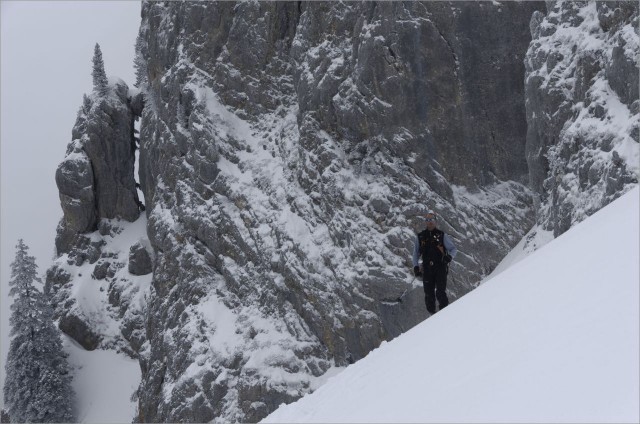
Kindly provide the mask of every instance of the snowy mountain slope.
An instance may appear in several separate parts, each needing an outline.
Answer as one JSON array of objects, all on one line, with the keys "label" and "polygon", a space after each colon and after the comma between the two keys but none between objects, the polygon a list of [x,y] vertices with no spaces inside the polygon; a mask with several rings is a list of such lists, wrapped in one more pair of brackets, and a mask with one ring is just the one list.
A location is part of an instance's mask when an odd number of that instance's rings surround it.
[{"label": "snowy mountain slope", "polygon": [[496,267],[481,283],[489,280],[498,274],[507,269],[516,263],[525,258],[530,254],[554,239],[553,232],[549,230],[545,230],[536,224],[520,241],[502,260]]},{"label": "snowy mountain slope", "polygon": [[87,351],[69,337],[65,335],[64,340],[65,349],[69,355],[69,364],[74,373],[73,386],[78,398],[79,407],[78,414],[78,421],[84,423],[130,423],[135,416],[137,403],[135,396],[136,390],[140,380],[140,368],[137,361],[123,354],[107,349],[98,349],[94,351]]},{"label": "snowy mountain slope", "polygon": [[282,406],[262,422],[638,422],[639,416],[639,248],[638,244],[640,191],[636,188],[439,313],[391,342],[385,344],[329,381],[314,393],[289,406]]}]

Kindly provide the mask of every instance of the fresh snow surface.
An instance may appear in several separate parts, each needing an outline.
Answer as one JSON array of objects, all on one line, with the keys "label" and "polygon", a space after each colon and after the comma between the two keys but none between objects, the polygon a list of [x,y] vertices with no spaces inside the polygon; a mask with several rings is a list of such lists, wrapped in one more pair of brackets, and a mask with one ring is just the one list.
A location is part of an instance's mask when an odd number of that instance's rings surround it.
[{"label": "fresh snow surface", "polygon": [[384,343],[366,357],[332,378],[315,392],[290,405],[283,405],[263,422],[639,422],[639,372],[639,191],[637,187],[562,235],[500,273],[472,292],[390,343]]},{"label": "fresh snow surface", "polygon": [[[74,302],[75,313],[83,317],[102,338],[101,348],[91,351],[87,351],[68,336],[63,335],[64,348],[69,355],[69,362],[73,375],[73,385],[78,398],[78,418],[81,423],[129,423],[135,418],[137,401],[132,399],[140,383],[141,373],[139,362],[118,351],[124,346],[128,345],[121,333],[121,328],[126,325],[137,315],[143,315],[151,285],[152,274],[138,276],[130,274],[127,267],[130,247],[138,241],[150,249],[146,233],[147,218],[143,213],[136,221],[131,223],[115,219],[110,221],[113,231],[111,235],[101,236],[98,230],[88,235],[94,242],[106,242],[101,251],[110,255],[111,265],[117,268],[115,275],[112,279],[95,280],[92,275],[95,265],[86,262],[79,266],[67,264],[67,253],[54,261],[71,275],[68,295]],[[128,299],[128,307],[124,313],[109,303],[109,288],[111,284],[118,286],[122,297]]]},{"label": "fresh snow surface", "polygon": [[502,260],[491,273],[484,279],[482,283],[491,279],[500,273],[526,257],[531,253],[545,245],[554,239],[553,231],[545,230],[539,226],[534,226],[521,240]]},{"label": "fresh snow surface", "polygon": [[73,386],[78,398],[79,409],[78,414],[79,421],[83,423],[131,423],[136,413],[136,402],[132,400],[132,395],[139,385],[141,373],[138,361],[111,350],[103,350],[87,351],[67,336],[63,337],[65,349],[69,354],[69,364],[74,373]]}]

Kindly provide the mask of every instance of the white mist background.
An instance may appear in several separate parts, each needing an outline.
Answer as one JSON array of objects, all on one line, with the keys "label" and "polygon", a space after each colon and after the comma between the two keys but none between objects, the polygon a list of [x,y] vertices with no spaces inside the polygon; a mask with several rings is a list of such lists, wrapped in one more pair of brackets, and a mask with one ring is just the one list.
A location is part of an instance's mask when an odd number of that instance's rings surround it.
[{"label": "white mist background", "polygon": [[[55,179],[55,169],[63,158],[83,95],[92,91],[91,64],[95,42],[100,43],[107,75],[120,77],[131,86],[135,83],[133,65],[134,46],[140,22],[140,1],[9,1],[1,0],[0,4],[1,54],[1,115],[0,126],[1,130],[0,247],[0,352],[1,356],[0,387],[4,387],[6,357],[9,345],[9,311],[8,283],[17,240],[23,238],[36,258],[40,274],[44,276],[54,254],[54,241],[58,222],[62,215]],[[4,405],[3,396],[0,396],[0,406]]]}]

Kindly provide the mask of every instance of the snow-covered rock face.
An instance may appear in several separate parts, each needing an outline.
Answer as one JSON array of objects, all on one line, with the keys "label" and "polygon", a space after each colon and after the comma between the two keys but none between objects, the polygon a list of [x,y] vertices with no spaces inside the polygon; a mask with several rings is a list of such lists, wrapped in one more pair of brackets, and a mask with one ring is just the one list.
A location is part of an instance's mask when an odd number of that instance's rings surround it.
[{"label": "snow-covered rock face", "polygon": [[146,103],[141,122],[140,181],[147,203],[148,235],[156,258],[146,322],[147,341],[141,351],[142,380],[139,392],[139,421],[257,421],[278,406],[313,390],[326,370],[348,364],[426,317],[421,286],[411,275],[410,253],[415,232],[423,228],[422,215],[431,208],[439,212],[441,228],[451,234],[460,251],[448,278],[453,299],[469,291],[501,259],[533,223],[531,192],[525,187],[527,168],[524,156],[525,125],[522,58],[530,39],[526,24],[539,3],[398,3],[144,2],[139,47],[144,74]]},{"label": "snow-covered rock face", "polygon": [[539,231],[552,231],[557,236],[613,200],[637,184],[639,169],[640,100],[638,91],[640,43],[638,33],[638,2],[548,2],[546,16],[538,11],[533,15],[530,26],[533,39],[526,55],[527,157],[532,188],[540,200],[537,221]]},{"label": "snow-covered rock face", "polygon": [[[146,217],[142,216],[132,224],[121,220],[103,220],[102,229],[107,223],[110,227],[110,231],[96,231],[78,236],[76,241],[84,240],[86,244],[75,244],[73,252],[64,254],[57,258],[47,272],[46,289],[50,295],[55,306],[55,317],[58,321],[60,329],[81,345],[84,349],[93,350],[98,348],[113,349],[135,358],[146,339],[144,324],[152,274],[136,275],[128,270],[131,264],[130,247],[147,243],[146,238]],[[88,258],[80,254],[85,252],[92,252]]]},{"label": "snow-covered rock face", "polygon": [[140,217],[140,208],[134,176],[135,147],[134,124],[136,112],[131,106],[131,93],[123,81],[115,79],[109,83],[107,93],[86,96],[77,118],[65,158],[58,168],[56,178],[64,215],[59,224],[56,245],[58,257],[47,272],[46,291],[51,295],[60,329],[88,350],[104,347],[112,347],[134,356],[144,341],[142,312],[146,304],[144,297],[151,281],[150,264],[139,265],[144,258],[134,258],[134,273],[147,275],[136,276],[128,272],[130,247],[139,239],[145,240],[146,217]]}]

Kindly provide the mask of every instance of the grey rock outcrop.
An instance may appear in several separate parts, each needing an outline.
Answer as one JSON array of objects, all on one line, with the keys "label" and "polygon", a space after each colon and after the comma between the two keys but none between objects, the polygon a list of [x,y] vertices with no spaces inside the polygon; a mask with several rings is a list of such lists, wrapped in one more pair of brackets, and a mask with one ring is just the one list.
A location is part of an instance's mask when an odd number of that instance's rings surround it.
[{"label": "grey rock outcrop", "polygon": [[423,226],[422,215],[431,208],[441,213],[441,227],[453,236],[461,252],[450,273],[450,295],[454,299],[470,291],[534,223],[524,150],[526,127],[523,90],[523,57],[530,40],[527,23],[539,3],[395,3],[273,2],[166,3],[144,2],[137,61],[146,72],[140,138],[140,184],[147,202],[148,234],[156,259],[146,324],[147,341],[141,350],[142,380],[139,391],[139,421],[258,421],[282,402],[288,402],[312,390],[314,380],[332,366],[343,366],[364,356],[383,341],[397,336],[425,318],[421,284],[412,281],[410,255],[414,234]]},{"label": "grey rock outcrop", "polygon": [[152,263],[150,255],[145,246],[144,247],[142,243],[138,242],[136,244],[132,245],[130,249],[128,269],[131,274],[136,275],[144,275],[148,274],[152,272]]},{"label": "grey rock outcrop", "polygon": [[64,215],[59,225],[56,246],[58,254],[68,253],[72,248],[74,235],[94,231],[100,219],[120,218],[129,221],[135,221],[139,215],[139,202],[135,185],[134,172],[135,151],[134,130],[134,115],[129,105],[128,86],[120,80],[112,85],[105,96],[95,94],[90,97],[86,97],[72,132],[73,141],[69,144],[65,158],[56,171],[56,179]]},{"label": "grey rock outcrop", "polygon": [[102,261],[97,263],[92,274],[92,277],[98,280],[104,279],[108,276],[113,277],[113,272],[111,269],[111,265],[109,261]]},{"label": "grey rock outcrop", "polygon": [[[56,241],[57,259],[47,273],[46,288],[55,306],[55,315],[61,330],[70,336],[86,349],[92,350],[102,346],[115,346],[126,351],[131,351],[128,341],[135,331],[141,332],[142,320],[127,311],[127,307],[119,304],[112,310],[95,308],[94,302],[101,296],[106,298],[112,290],[121,290],[127,279],[119,278],[116,285],[112,280],[124,265],[108,244],[118,232],[118,225],[110,221],[134,222],[140,216],[140,206],[134,176],[135,151],[134,120],[139,113],[140,100],[132,107],[128,86],[122,80],[113,80],[104,94],[95,92],[90,96],[85,96],[83,104],[79,111],[65,158],[56,171],[56,182],[59,188],[63,217],[59,223]],[[112,329],[118,326],[105,325],[111,320],[122,321],[127,330],[115,335]],[[87,303],[76,298],[78,292],[93,299]],[[92,271],[83,273],[82,266],[87,263],[94,264]],[[128,293],[137,293],[129,286]],[[77,285],[86,286],[78,290]]]},{"label": "grey rock outcrop", "polygon": [[[324,129],[350,141],[353,148],[366,139],[392,139],[400,133],[406,134],[404,143],[378,146],[374,144],[371,148],[392,148],[395,154],[406,159],[413,153],[418,154],[411,164],[412,170],[442,196],[451,197],[447,185],[454,184],[469,187],[485,186],[498,180],[521,178],[527,173],[527,165],[519,153],[525,148],[521,136],[526,130],[522,79],[522,52],[516,44],[528,41],[529,37],[522,18],[508,19],[503,17],[527,17],[542,5],[506,3],[499,8],[485,3],[473,4],[440,2],[424,3],[391,3],[382,2],[347,8],[327,3],[309,4],[291,52],[296,64],[308,64],[294,69],[294,83],[298,88],[301,117],[309,114]],[[498,41],[508,33],[514,44]],[[449,184],[443,184],[437,176],[441,174]]]},{"label": "grey rock outcrop", "polygon": [[532,41],[526,56],[527,155],[531,184],[539,204],[537,211],[537,227],[557,236],[615,199],[638,183],[638,137],[640,125],[639,112],[640,105],[638,88],[639,72],[637,60],[640,53],[638,30],[638,2],[547,2],[548,14],[537,13],[531,20]]},{"label": "grey rock outcrop", "polygon": [[[93,170],[89,158],[82,149],[74,145],[72,151],[67,153],[65,160],[60,164],[56,171],[56,181],[60,194],[61,205],[65,216],[64,226],[64,230],[59,229],[59,234],[63,231],[72,234],[81,233],[91,230],[95,223],[96,217]],[[57,246],[60,251],[68,250],[68,240],[64,240]]]},{"label": "grey rock outcrop", "polygon": [[95,350],[103,339],[95,330],[92,325],[88,324],[85,316],[71,312],[63,315],[59,321],[59,327],[61,331],[69,336],[81,345],[85,350]]}]

